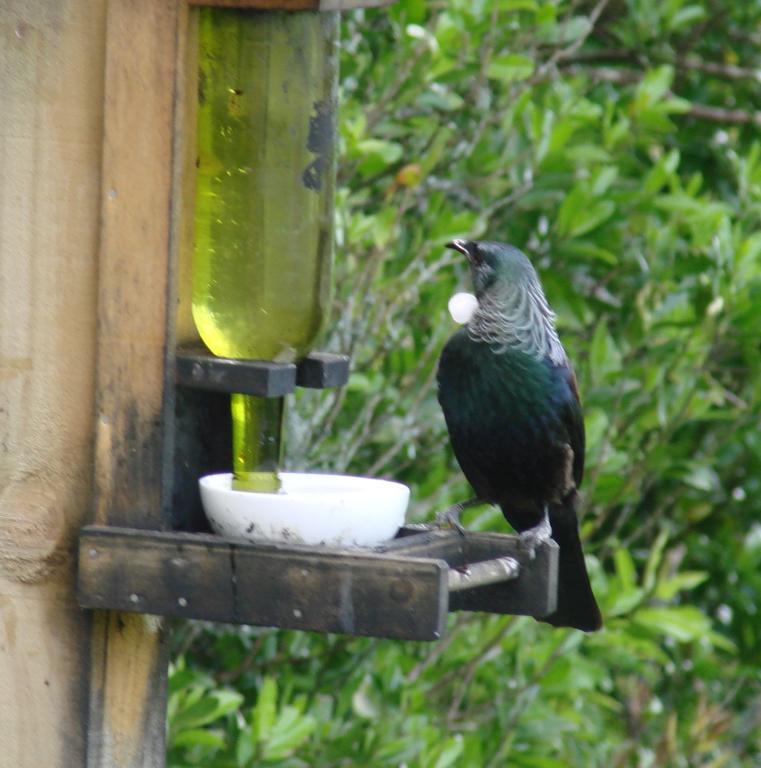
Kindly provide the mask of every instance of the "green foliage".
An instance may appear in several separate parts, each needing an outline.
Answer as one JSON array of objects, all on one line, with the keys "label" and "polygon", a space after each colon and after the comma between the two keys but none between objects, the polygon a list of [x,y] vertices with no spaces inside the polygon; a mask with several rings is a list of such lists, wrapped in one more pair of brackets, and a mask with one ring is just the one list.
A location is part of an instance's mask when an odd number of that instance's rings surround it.
[{"label": "green foliage", "polygon": [[[757,3],[643,0],[571,3],[551,0],[404,0],[386,9],[345,14],[335,307],[325,346],[352,354],[355,369],[348,388],[332,393],[301,393],[292,412],[287,452],[293,465],[399,478],[413,486],[413,517],[420,520],[469,493],[452,457],[435,396],[435,365],[440,348],[453,329],[445,304],[455,290],[469,289],[465,264],[442,244],[456,235],[511,241],[525,250],[539,270],[567,349],[576,366],[585,407],[588,442],[583,527],[590,568],[607,626],[596,636],[549,628],[527,619],[456,615],[446,638],[434,646],[267,630],[230,630],[189,623],[178,632],[170,702],[171,766],[514,766],[560,768],[570,766],[751,767],[761,762],[761,622],[761,434],[758,429],[761,394],[761,144],[756,131],[761,8]],[[468,514],[470,528],[507,529],[499,512],[484,508]]]}]

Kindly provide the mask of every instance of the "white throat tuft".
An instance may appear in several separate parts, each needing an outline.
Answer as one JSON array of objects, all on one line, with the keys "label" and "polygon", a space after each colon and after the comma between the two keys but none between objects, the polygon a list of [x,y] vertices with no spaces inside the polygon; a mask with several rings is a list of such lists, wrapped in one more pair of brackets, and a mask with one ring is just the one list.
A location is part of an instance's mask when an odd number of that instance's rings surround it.
[{"label": "white throat tuft", "polygon": [[464,292],[458,292],[449,299],[448,305],[448,309],[453,321],[460,325],[466,324],[470,321],[477,310],[478,306],[478,299],[472,294]]}]

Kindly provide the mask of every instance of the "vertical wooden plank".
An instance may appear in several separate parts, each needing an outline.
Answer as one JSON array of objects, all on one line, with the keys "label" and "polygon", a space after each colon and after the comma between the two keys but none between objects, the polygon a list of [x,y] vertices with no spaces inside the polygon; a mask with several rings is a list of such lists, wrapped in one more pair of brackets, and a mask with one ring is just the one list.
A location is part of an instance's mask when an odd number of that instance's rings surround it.
[{"label": "vertical wooden plank", "polygon": [[173,0],[120,0],[109,4],[107,34],[98,333],[97,415],[96,431],[95,518],[97,522],[157,529],[161,525],[161,470],[167,310],[172,193],[173,126],[180,3]]},{"label": "vertical wooden plank", "polygon": [[[170,315],[171,251],[175,234],[173,202],[177,69],[183,53],[182,45],[186,8],[179,0],[114,0],[108,5],[107,30],[100,270],[95,475],[95,519],[98,523],[155,529],[162,526],[162,469],[166,452],[164,436],[171,433],[165,399],[168,395],[166,357],[173,344]],[[167,648],[161,620],[149,616],[97,612],[93,620],[87,766],[91,768],[153,766],[164,765]]]},{"label": "vertical wooden plank", "polygon": [[192,265],[194,246],[195,225],[194,214],[196,191],[195,185],[196,165],[198,159],[197,128],[199,49],[199,11],[191,8],[188,13],[187,32],[185,39],[186,54],[183,58],[184,71],[180,79],[181,84],[177,122],[177,136],[182,140],[177,148],[176,178],[177,202],[183,214],[174,217],[178,226],[177,235],[175,321],[176,342],[178,346],[203,345],[192,316]]},{"label": "vertical wooden plank", "polygon": [[0,765],[16,768],[81,768],[85,761],[89,666],[89,617],[77,606],[74,595],[76,535],[91,505],[97,262],[102,131],[105,0],[0,0]]}]

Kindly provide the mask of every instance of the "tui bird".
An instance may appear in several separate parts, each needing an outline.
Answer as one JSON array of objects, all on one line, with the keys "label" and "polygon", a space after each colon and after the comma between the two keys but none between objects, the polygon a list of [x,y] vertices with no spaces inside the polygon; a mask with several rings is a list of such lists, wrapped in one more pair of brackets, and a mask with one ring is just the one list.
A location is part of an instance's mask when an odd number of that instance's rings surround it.
[{"label": "tui bird", "polygon": [[556,332],[553,313],[548,304],[533,266],[520,250],[499,242],[455,240],[446,245],[468,258],[478,303],[467,323],[450,338],[441,352],[438,370],[438,395],[456,458],[479,499],[499,505],[505,517],[526,542],[536,543],[549,535],[548,523],[559,550],[557,611],[541,620],[556,626],[570,626],[586,631],[598,630],[603,622],[591,588],[579,537],[577,517],[578,488],[582,480],[585,442],[584,424],[575,376]]}]

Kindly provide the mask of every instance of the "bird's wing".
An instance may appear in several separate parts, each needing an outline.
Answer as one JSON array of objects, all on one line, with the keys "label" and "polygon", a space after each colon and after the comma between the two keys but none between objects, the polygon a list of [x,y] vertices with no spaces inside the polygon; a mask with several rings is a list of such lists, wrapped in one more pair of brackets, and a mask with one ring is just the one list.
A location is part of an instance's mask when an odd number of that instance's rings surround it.
[{"label": "bird's wing", "polygon": [[583,415],[575,373],[569,365],[567,369],[568,384],[571,396],[567,399],[562,415],[562,420],[567,432],[568,441],[573,452],[573,477],[577,488],[581,485],[584,469],[585,447],[585,431]]}]

